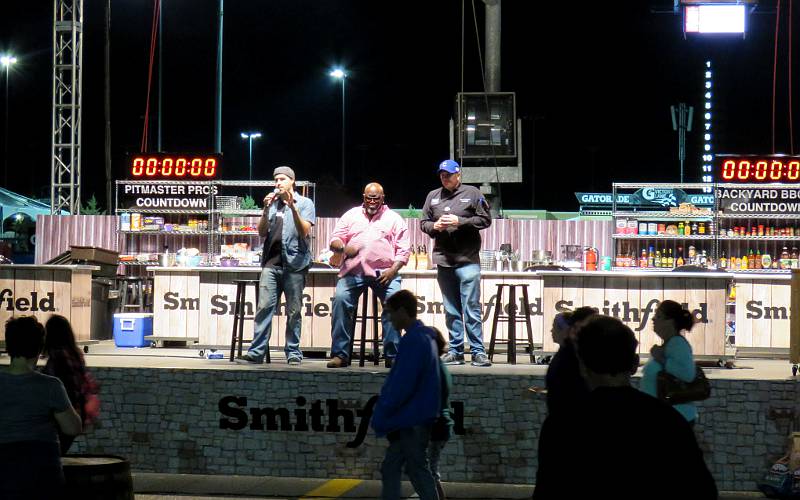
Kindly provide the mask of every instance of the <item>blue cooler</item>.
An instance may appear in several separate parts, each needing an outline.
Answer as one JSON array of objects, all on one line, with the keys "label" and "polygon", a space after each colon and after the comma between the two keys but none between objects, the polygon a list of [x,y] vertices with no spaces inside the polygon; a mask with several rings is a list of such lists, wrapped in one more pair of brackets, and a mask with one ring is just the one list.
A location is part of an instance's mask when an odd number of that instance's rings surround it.
[{"label": "blue cooler", "polygon": [[113,335],[116,347],[144,347],[150,345],[150,341],[145,340],[145,336],[150,336],[153,332],[153,313],[119,313],[113,315]]}]

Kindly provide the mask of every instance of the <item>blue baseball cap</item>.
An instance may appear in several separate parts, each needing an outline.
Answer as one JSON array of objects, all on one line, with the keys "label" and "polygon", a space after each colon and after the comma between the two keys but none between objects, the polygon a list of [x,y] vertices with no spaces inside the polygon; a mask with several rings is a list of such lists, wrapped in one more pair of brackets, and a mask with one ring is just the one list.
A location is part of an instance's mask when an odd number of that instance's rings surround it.
[{"label": "blue baseball cap", "polygon": [[445,171],[451,174],[460,173],[460,166],[456,161],[448,159],[440,163],[437,171]]}]

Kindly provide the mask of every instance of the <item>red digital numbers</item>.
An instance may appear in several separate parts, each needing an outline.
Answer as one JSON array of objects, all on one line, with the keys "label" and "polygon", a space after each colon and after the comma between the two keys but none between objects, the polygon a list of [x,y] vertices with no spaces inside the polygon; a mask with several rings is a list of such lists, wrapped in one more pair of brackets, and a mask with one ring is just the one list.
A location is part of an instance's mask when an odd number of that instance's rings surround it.
[{"label": "red digital numbers", "polygon": [[153,155],[136,156],[132,158],[130,174],[135,178],[171,178],[180,179],[184,178],[199,179],[211,179],[216,177],[219,161],[216,156],[195,156],[185,157],[160,154],[151,154]]},{"label": "red digital numbers", "polygon": [[720,155],[719,159],[723,159],[719,173],[720,181],[757,183],[780,182],[800,182],[800,158],[791,156],[779,155],[772,156],[768,155],[762,157],[751,155],[740,157],[733,155]]}]

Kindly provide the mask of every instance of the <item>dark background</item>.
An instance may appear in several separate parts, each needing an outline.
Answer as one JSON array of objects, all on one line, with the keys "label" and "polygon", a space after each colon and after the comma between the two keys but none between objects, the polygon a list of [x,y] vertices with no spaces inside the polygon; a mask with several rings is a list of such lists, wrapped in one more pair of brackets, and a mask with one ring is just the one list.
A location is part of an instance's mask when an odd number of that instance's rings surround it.
[{"label": "dark background", "polygon": [[[239,138],[240,131],[259,130],[265,135],[254,143],[254,178],[268,180],[275,165],[292,164],[299,178],[319,182],[318,214],[333,215],[358,199],[363,185],[372,180],[384,184],[390,206],[420,208],[427,192],[438,185],[434,168],[448,153],[448,120],[452,117],[454,97],[461,87],[462,1],[402,2],[344,0],[228,0],[225,4],[223,83],[223,179],[247,179],[247,142]],[[714,64],[714,152],[772,153],[771,129],[775,2],[761,2],[750,17],[747,38],[731,35],[683,39],[681,16],[653,11],[670,11],[672,0],[625,2],[551,2],[504,0],[502,7],[502,90],[517,92],[517,114],[523,121],[524,183],[502,186],[503,207],[513,209],[577,210],[575,191],[609,192],[612,182],[678,182],[677,135],[672,130],[668,105],[683,101],[695,106],[694,130],[688,136],[686,181],[700,181],[700,168],[704,61],[709,58]],[[0,25],[0,48],[20,58],[11,73],[9,100],[9,188],[22,194],[49,197],[52,105],[52,0],[33,0],[6,3]],[[163,151],[213,152],[217,0],[163,0]],[[125,178],[125,153],[139,151],[143,127],[153,0],[112,0],[112,146],[115,179]],[[104,176],[103,59],[105,0],[85,0],[82,191],[84,202],[95,193],[101,206],[106,208]],[[778,66],[776,151],[789,153],[787,62],[788,13],[783,11]],[[465,0],[464,91],[482,91],[471,0]],[[340,189],[341,86],[326,74],[334,64],[347,68],[347,185]],[[484,5],[475,0],[478,26],[482,37]],[[155,118],[148,143],[156,150]],[[156,115],[155,80],[150,115]],[[535,183],[531,182],[535,146]]]}]

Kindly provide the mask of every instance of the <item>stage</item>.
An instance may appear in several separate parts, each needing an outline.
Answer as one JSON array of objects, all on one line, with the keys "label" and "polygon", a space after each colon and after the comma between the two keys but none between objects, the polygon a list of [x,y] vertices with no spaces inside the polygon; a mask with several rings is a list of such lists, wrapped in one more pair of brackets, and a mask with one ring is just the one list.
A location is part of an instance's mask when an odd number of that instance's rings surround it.
[{"label": "stage", "polygon": [[[197,348],[117,348],[107,340],[90,346],[86,361],[101,385],[101,421],[76,441],[75,452],[114,454],[129,458],[134,472],[257,475],[296,477],[377,479],[386,441],[374,437],[367,426],[375,400],[388,370],[381,365],[328,370],[325,359],[305,359],[300,366],[287,366],[282,352],[272,351],[272,364],[248,365],[201,358]],[[451,401],[456,421],[456,434],[444,450],[441,467],[445,481],[485,483],[533,484],[537,462],[538,433],[546,415],[544,398],[530,389],[543,386],[547,365],[529,365],[525,356],[518,357],[519,365],[504,364],[504,354],[497,354],[494,367],[452,366],[453,390]],[[737,359],[735,369],[715,368],[705,369],[713,385],[712,397],[699,405],[700,416],[695,429],[709,467],[722,491],[749,491],[774,460],[785,453],[788,433],[797,428],[795,411],[800,401],[797,380],[791,377],[791,366],[787,360]],[[642,435],[642,453],[647,451],[648,435]],[[8,356],[1,356],[0,363],[8,363]]]}]

